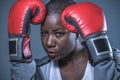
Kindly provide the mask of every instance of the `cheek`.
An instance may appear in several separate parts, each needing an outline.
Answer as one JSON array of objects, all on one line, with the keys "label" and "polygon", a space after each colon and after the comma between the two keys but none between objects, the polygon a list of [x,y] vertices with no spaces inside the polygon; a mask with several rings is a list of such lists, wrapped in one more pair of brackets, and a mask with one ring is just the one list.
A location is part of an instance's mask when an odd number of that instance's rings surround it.
[{"label": "cheek", "polygon": [[59,46],[59,55],[66,56],[68,54],[74,49],[75,45],[75,39],[71,38],[72,37],[68,37],[64,40],[62,40],[58,43],[61,43],[57,46]]},{"label": "cheek", "polygon": [[41,37],[41,41],[42,45],[44,48],[45,50],[45,42],[46,40],[45,39]]},{"label": "cheek", "polygon": [[64,48],[66,51],[68,53],[73,50],[74,46],[75,46],[74,42],[76,41],[72,40],[69,39],[69,41],[68,39],[66,43],[63,44],[65,44],[65,48]]},{"label": "cheek", "polygon": [[66,41],[61,41],[59,45],[58,46],[59,50],[61,53],[65,53],[66,48],[67,50],[68,42]]}]

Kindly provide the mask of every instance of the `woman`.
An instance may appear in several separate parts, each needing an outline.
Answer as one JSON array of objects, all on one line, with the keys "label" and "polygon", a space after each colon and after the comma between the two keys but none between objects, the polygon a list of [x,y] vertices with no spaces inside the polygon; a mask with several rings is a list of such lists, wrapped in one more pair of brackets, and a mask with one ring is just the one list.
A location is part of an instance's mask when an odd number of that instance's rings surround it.
[{"label": "woman", "polygon": [[13,63],[12,68],[12,78],[18,80],[28,80],[32,79],[39,80],[119,80],[120,76],[119,71],[120,67],[119,66],[120,62],[119,57],[119,53],[117,50],[113,50],[116,55],[114,55],[116,60],[115,61],[111,59],[107,60],[105,60],[94,66],[91,63],[90,65],[90,60],[91,60],[86,49],[82,45],[79,40],[81,36],[77,33],[75,33],[71,32],[64,28],[64,27],[61,21],[61,15],[64,9],[69,6],[76,4],[73,0],[52,0],[48,2],[46,6],[47,11],[46,16],[41,26],[41,38],[42,44],[44,48],[48,55],[49,56],[46,56],[41,59],[36,59],[29,63]]},{"label": "woman", "polygon": [[[69,5],[75,4],[75,2],[71,0],[51,0],[46,6],[47,12],[46,17],[43,23],[42,22],[41,33],[41,37],[43,46],[48,55],[53,61],[52,61],[47,64],[43,66],[44,68],[44,69],[41,70],[46,70],[46,66],[47,67],[46,65],[50,65],[50,69],[48,71],[44,71],[42,72],[46,72],[44,77],[48,79],[44,79],[46,80],[54,80],[52,79],[61,80],[79,80],[83,79],[85,73],[86,76],[87,74],[87,72],[85,72],[87,66],[87,69],[93,70],[92,65],[91,67],[88,61],[88,57],[87,54],[85,50],[79,41],[78,35],[74,33],[72,33],[65,29],[61,23],[61,18],[60,20],[61,13],[65,8],[66,7]],[[54,74],[52,73],[57,72],[57,75]],[[90,72],[89,73],[90,75]]]}]

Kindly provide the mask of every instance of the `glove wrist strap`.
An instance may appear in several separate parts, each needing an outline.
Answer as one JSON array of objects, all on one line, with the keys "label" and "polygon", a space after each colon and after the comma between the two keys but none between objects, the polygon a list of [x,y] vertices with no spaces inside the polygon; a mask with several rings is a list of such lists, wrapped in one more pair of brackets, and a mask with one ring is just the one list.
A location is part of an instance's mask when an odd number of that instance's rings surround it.
[{"label": "glove wrist strap", "polygon": [[[31,54],[29,50],[31,49],[28,50],[27,48],[28,51],[25,52],[24,49],[25,51],[24,46],[23,48],[26,38],[26,37],[22,38],[24,37],[10,37],[9,40],[9,51],[10,61],[13,62],[31,62],[32,61],[31,58]],[[29,41],[28,44],[26,45],[29,45]],[[28,38],[29,37],[27,37],[27,38]],[[29,53],[29,54],[28,55],[28,53]]]},{"label": "glove wrist strap", "polygon": [[95,65],[105,60],[106,59],[111,59],[113,57],[111,45],[110,45],[107,35],[104,33],[99,33],[94,35],[93,35],[87,38],[87,39],[84,44],[84,45],[86,48],[87,49],[91,64],[94,65]]}]

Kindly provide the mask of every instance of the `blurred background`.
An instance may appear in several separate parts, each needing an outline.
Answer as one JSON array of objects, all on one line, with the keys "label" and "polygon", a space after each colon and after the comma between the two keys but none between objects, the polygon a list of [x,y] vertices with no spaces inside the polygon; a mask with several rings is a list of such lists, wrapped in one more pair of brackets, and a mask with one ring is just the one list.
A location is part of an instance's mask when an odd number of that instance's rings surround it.
[{"label": "blurred background", "polygon": [[[9,62],[8,45],[8,28],[7,30],[8,24],[8,17],[9,11],[11,7],[16,0],[1,0],[0,3],[0,80],[11,80],[10,71],[10,66],[11,66]],[[80,2],[85,2],[87,1],[92,2],[98,5],[104,10],[107,22],[108,30],[108,34],[110,41],[110,42],[113,48],[114,47],[120,49],[120,26],[119,28],[120,24],[120,0],[74,0],[79,3]],[[30,35],[31,39],[31,49],[33,56],[33,58],[40,58],[46,55],[46,54],[41,44],[40,33],[40,25],[32,25],[31,23],[30,27],[31,25],[31,31]],[[42,0],[44,3],[45,4],[50,0]]]}]

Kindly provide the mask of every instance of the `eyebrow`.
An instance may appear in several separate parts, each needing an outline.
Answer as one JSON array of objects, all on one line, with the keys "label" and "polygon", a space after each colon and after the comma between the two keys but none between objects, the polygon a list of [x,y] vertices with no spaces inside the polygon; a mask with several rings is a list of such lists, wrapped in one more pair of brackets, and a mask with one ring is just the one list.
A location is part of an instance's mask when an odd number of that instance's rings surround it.
[{"label": "eyebrow", "polygon": [[[53,31],[61,30],[61,28],[58,28]],[[48,29],[41,28],[41,30],[46,30]]]},{"label": "eyebrow", "polygon": [[[57,31],[62,29],[58,28],[54,30],[52,31]],[[62,31],[63,31],[64,30],[62,30]]]},{"label": "eyebrow", "polygon": [[[59,27],[53,30],[55,32],[60,30],[61,31],[67,31],[63,28]],[[41,30],[48,31],[47,29],[41,28]]]}]

